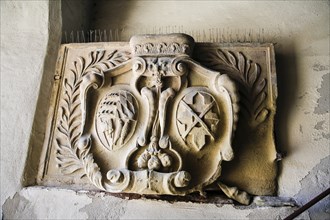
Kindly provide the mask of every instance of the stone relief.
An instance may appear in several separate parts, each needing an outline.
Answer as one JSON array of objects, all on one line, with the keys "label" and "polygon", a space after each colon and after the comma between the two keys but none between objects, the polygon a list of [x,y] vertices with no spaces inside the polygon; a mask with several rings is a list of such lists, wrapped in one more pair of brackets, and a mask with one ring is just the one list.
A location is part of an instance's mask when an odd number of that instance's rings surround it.
[{"label": "stone relief", "polygon": [[124,43],[84,45],[80,47],[64,45],[60,54],[60,64],[61,79],[55,85],[56,93],[53,116],[52,129],[49,133],[44,152],[45,162],[41,166],[40,183],[45,185],[57,183],[61,185],[71,183],[83,186],[88,184],[87,180],[100,190],[115,193],[119,192],[158,195],[177,195],[181,196],[196,192],[204,193],[213,183],[229,197],[243,204],[248,204],[250,199],[245,190],[253,194],[259,194],[245,186],[243,181],[233,180],[229,174],[222,177],[223,161],[232,161],[236,155],[233,145],[236,132],[240,135],[240,115],[245,116],[250,126],[256,128],[261,124],[265,124],[273,111],[268,96],[268,80],[261,73],[261,65],[248,59],[244,53],[198,45],[190,36],[183,34],[169,34],[167,35],[144,35],[132,37],[128,45]]},{"label": "stone relief", "polygon": [[123,146],[131,136],[136,124],[137,105],[134,96],[128,92],[124,90],[120,90],[117,92],[108,94],[101,100],[99,104],[95,123],[98,137],[103,146],[109,150],[115,150]]},{"label": "stone relief", "polygon": [[235,53],[231,51],[225,51],[218,49],[212,53],[208,53],[208,55],[200,55],[199,61],[206,64],[209,68],[229,74],[232,79],[240,86],[241,110],[247,118],[251,117],[254,119],[250,122],[258,124],[264,121],[268,115],[269,111],[265,105],[265,101],[267,97],[267,79],[261,77],[261,68],[259,64],[252,61],[246,58],[242,52]]},{"label": "stone relief", "polygon": [[188,146],[193,146],[200,150],[206,143],[207,136],[211,141],[214,141],[219,121],[217,105],[215,100],[210,94],[203,92],[197,91],[199,90],[188,93],[180,102],[177,112],[177,126],[181,137],[184,139]]}]

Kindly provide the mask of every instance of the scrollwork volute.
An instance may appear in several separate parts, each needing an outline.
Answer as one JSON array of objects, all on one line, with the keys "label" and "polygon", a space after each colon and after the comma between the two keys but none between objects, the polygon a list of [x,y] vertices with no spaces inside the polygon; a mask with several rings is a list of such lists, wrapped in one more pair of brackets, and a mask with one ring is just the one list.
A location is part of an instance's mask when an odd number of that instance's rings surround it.
[{"label": "scrollwork volute", "polygon": [[231,144],[238,116],[238,95],[234,82],[225,74],[205,68],[191,58],[195,41],[189,36],[182,34],[171,34],[169,35],[155,35],[133,36],[130,42],[130,51],[113,51],[97,50],[89,53],[89,58],[80,57],[71,65],[72,69],[63,82],[64,90],[58,127],[56,156],[58,165],[62,173],[67,175],[78,172],[83,176],[87,176],[92,183],[100,189],[111,192],[122,192],[146,194],[160,194],[185,195],[196,191],[200,191],[220,177],[222,160],[230,161],[234,156]]}]

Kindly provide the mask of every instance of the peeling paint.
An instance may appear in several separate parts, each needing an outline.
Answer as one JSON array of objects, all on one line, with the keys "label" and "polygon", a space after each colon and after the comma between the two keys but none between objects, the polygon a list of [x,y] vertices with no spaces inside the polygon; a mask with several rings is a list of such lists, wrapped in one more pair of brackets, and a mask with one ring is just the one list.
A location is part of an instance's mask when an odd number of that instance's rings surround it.
[{"label": "peeling paint", "polygon": [[[297,202],[301,205],[305,204],[318,195],[330,187],[330,183],[329,179],[330,175],[330,156],[325,157],[327,158],[322,159],[318,165],[317,165],[300,181],[301,185],[301,189],[298,194],[294,196]],[[328,196],[322,200],[308,210],[311,219],[329,219],[330,215],[329,204],[330,206],[330,196]]]},{"label": "peeling paint", "polygon": [[322,137],[326,139],[330,139],[330,133],[325,134],[327,133],[322,133]]},{"label": "peeling paint", "polygon": [[30,201],[19,195],[19,193],[15,193],[15,194],[12,199],[8,198],[5,202],[2,207],[3,214],[2,219],[36,219],[37,215],[34,213],[34,209],[31,204]]},{"label": "peeling paint", "polygon": [[325,124],[325,120],[324,120],[317,122],[317,124],[313,127],[317,130],[323,130],[324,129],[323,126],[324,122]]},{"label": "peeling paint", "polygon": [[330,92],[329,94],[330,82],[330,73],[327,73],[322,76],[322,80],[321,87],[316,90],[320,93],[320,97],[317,102],[318,103],[314,110],[314,113],[317,114],[325,114],[329,112],[329,100]]},{"label": "peeling paint", "polygon": [[317,141],[323,139],[321,138],[326,139],[330,139],[330,134],[327,129],[326,124],[325,125],[326,120],[322,120],[322,121],[317,122],[315,126],[314,125],[314,129],[318,130],[319,131],[324,131],[321,134],[321,136],[317,138],[315,138],[313,139]]},{"label": "peeling paint", "polygon": [[[279,220],[283,219],[288,216],[296,210],[298,209],[296,208],[283,207],[281,208],[276,210],[276,212],[268,210],[269,209],[257,209],[252,211],[247,217],[249,219],[272,219]],[[307,213],[304,213],[299,216],[300,218],[298,219],[302,219],[306,220],[310,219]]]}]

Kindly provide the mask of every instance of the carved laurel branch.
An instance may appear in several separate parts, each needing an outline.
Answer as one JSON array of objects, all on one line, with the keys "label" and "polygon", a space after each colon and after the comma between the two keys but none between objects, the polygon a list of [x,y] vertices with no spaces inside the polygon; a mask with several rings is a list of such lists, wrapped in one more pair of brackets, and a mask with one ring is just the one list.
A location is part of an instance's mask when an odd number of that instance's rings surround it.
[{"label": "carved laurel branch", "polygon": [[96,73],[104,77],[104,72],[108,71],[130,59],[130,54],[127,52],[119,52],[115,50],[111,52],[106,56],[106,50],[100,50],[98,51],[92,51],[87,60],[82,57],[78,57],[77,61],[73,61],[74,68],[70,69],[70,73],[67,78],[64,79],[64,92],[63,103],[60,108],[61,110],[59,124],[57,128],[61,135],[64,136],[64,139],[56,138],[57,145],[56,158],[58,166],[59,166],[63,174],[70,174],[78,172],[81,174],[80,178],[87,176],[93,184],[99,188],[104,189],[102,182],[102,175],[98,166],[94,161],[91,151],[91,141],[90,137],[83,137],[82,134],[81,122],[82,118],[81,100],[79,99],[80,95],[80,88],[82,84],[83,78]]},{"label": "carved laurel branch", "polygon": [[206,52],[199,56],[198,60],[211,69],[223,72],[227,74],[234,80],[239,84],[240,100],[242,106],[241,110],[244,115],[248,118],[252,117],[257,124],[261,123],[267,118],[269,110],[266,107],[265,102],[267,95],[266,90],[267,80],[261,76],[261,69],[259,64],[252,61],[244,56],[243,52],[238,52],[224,51],[220,49],[213,52]]}]

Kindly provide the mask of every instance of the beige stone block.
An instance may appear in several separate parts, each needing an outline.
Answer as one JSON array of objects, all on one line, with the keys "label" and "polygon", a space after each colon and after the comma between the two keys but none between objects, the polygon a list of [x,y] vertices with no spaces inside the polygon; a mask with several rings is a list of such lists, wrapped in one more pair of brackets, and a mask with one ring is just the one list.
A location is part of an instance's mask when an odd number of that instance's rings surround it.
[{"label": "beige stone block", "polygon": [[273,135],[273,120],[275,112],[276,88],[276,77],[273,45],[269,44],[232,44],[228,45],[195,43],[190,36],[182,34],[169,35],[148,35],[134,36],[129,43],[121,42],[78,44],[66,44],[60,49],[49,118],[49,123],[38,178],[40,185],[55,186],[91,190],[97,189],[115,193],[119,192],[158,195],[185,195],[194,192],[202,192],[215,186],[219,189],[225,189],[227,195],[240,195],[239,201],[249,196],[237,189],[256,195],[273,195],[276,191],[276,153]]}]

